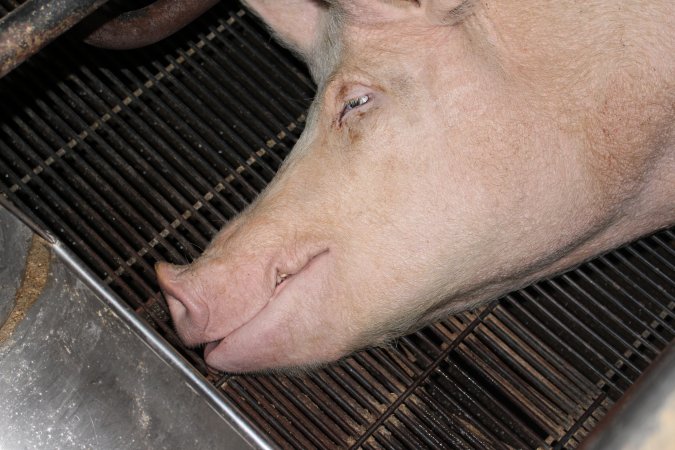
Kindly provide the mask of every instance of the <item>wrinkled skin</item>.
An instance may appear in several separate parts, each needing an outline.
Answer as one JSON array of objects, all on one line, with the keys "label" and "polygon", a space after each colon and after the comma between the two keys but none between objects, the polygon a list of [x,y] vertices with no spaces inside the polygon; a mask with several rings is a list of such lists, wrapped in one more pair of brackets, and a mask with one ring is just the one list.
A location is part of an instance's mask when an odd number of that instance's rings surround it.
[{"label": "wrinkled skin", "polygon": [[221,231],[200,259],[185,268],[159,263],[156,270],[178,332],[187,345],[206,343],[206,363],[215,368],[234,372],[306,366],[329,362],[364,346],[377,345],[449,313],[476,306],[675,221],[675,7],[672,1],[645,2],[614,0],[573,2],[537,1],[336,1],[326,4],[310,0],[250,1],[250,6],[268,22],[279,38],[305,58],[320,86],[304,133],[275,180],[253,205]]}]

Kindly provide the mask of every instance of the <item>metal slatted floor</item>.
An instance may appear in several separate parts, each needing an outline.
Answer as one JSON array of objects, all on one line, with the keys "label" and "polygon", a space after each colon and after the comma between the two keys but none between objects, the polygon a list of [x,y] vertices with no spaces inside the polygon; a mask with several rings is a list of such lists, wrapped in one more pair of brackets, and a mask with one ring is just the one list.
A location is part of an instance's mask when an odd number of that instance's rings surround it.
[{"label": "metal slatted floor", "polygon": [[66,243],[101,278],[264,431],[273,443],[286,448],[574,448],[675,336],[675,235],[669,229],[599,258],[567,274],[514,293],[485,308],[451,317],[397,341],[390,347],[363,351],[336,365],[302,377],[268,376],[232,376],[208,372],[199,351],[184,348],[175,334],[156,283],[153,266],[158,259],[181,263],[195,259],[220,227],[252,201],[273,176],[301,133],[305,112],[314,90],[303,66],[274,44],[258,22],[229,2],[223,2],[199,20],[164,43],[136,51],[113,52],[89,48],[68,34],[0,81],[0,190],[13,202]]}]

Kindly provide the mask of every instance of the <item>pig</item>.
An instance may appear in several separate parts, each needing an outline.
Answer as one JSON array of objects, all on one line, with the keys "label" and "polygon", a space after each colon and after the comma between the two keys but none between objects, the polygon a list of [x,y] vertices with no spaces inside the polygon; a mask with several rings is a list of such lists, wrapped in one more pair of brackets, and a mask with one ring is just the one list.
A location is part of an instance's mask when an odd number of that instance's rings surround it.
[{"label": "pig", "polygon": [[247,209],[225,226],[199,258],[186,267],[157,263],[156,274],[179,336],[187,346],[204,345],[205,362],[215,369],[232,372],[311,369],[369,346],[379,346],[449,314],[477,307],[506,293],[562,271],[631,240],[675,222],[675,2],[619,0],[554,1],[550,0],[248,0],[246,5],[266,22],[276,37],[306,62],[318,88],[303,133],[271,184]]}]

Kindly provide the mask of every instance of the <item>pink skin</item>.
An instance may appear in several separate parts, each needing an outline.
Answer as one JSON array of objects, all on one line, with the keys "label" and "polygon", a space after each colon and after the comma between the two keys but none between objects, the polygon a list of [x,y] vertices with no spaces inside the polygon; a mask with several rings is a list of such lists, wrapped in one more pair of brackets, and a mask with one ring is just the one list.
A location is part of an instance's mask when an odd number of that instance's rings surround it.
[{"label": "pink skin", "polygon": [[673,2],[595,1],[576,8],[554,1],[333,1],[330,7],[311,0],[257,1],[248,4],[273,26],[279,38],[304,56],[320,86],[304,134],[274,181],[255,203],[222,231],[198,260],[184,268],[158,263],[157,274],[179,335],[188,346],[206,343],[206,363],[217,369],[239,372],[315,365],[333,361],[356,349],[379,344],[454,311],[471,308],[675,221],[675,43]]}]

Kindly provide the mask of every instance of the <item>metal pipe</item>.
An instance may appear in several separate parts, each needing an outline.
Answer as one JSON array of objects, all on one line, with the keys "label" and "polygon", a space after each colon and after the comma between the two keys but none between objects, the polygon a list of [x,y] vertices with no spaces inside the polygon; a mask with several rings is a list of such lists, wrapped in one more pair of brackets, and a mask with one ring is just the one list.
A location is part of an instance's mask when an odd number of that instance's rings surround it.
[{"label": "metal pipe", "polygon": [[131,49],[150,45],[165,38],[179,30],[194,20],[218,2],[218,0],[158,0],[144,8],[123,13],[103,24],[85,38],[85,42],[93,46],[110,49]]},{"label": "metal pipe", "polygon": [[675,343],[671,344],[627,392],[584,442],[582,448],[586,450],[602,450],[668,448],[675,442]]},{"label": "metal pipe", "polygon": [[29,0],[0,20],[0,79],[55,38],[69,29],[83,18],[104,4],[108,0],[55,0],[49,1]]}]

